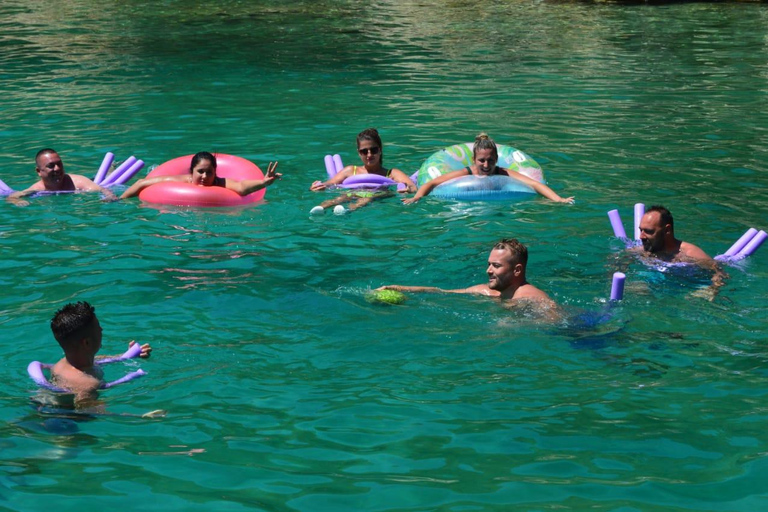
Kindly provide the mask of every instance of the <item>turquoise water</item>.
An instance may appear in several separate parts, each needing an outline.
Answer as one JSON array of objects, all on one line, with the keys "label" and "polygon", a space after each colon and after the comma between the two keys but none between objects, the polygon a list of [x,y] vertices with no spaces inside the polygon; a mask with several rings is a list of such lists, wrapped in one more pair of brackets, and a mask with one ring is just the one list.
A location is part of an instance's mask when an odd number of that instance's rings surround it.
[{"label": "turquoise water", "polygon": [[[5,349],[0,442],[0,506],[5,510],[101,510],[105,507],[150,510],[441,510],[752,511],[766,508],[768,356],[765,310],[768,276],[767,249],[729,271],[729,282],[713,304],[691,297],[701,280],[659,275],[635,263],[629,266],[626,298],[602,326],[541,325],[492,301],[462,296],[412,295],[403,306],[387,307],[366,303],[365,291],[387,283],[463,287],[483,281],[487,251],[498,238],[515,235],[530,247],[529,277],[574,315],[602,312],[621,245],[613,238],[605,211],[619,207],[629,228],[633,203],[664,203],[675,213],[678,235],[717,255],[751,226],[767,226],[768,12],[763,5],[689,4],[660,7],[545,3],[406,2],[120,2],[112,6],[76,0],[55,8],[45,2],[4,2],[0,8],[0,178],[18,190],[34,181],[33,156],[40,147],[55,146],[70,171],[93,176],[106,150],[155,164],[203,149],[238,154],[262,165],[277,159],[285,176],[257,206],[229,211],[161,209],[130,202],[105,204],[92,195],[46,197],[20,209],[5,203],[0,227],[0,315]],[[385,162],[412,173],[431,152],[486,131],[498,141],[522,149],[542,164],[553,189],[578,200],[572,207],[534,199],[510,205],[426,200],[407,208],[392,198],[344,217],[308,218],[309,209],[332,194],[308,192],[309,183],[324,176],[323,155],[336,152],[355,163],[354,135],[367,126],[379,127],[385,143]],[[56,308],[73,299],[93,302],[104,329],[104,353],[120,353],[132,338],[154,345],[151,360],[108,367],[109,379],[140,366],[149,376],[102,394],[109,416],[70,419],[39,413],[29,406],[35,391],[24,371],[29,360],[54,361],[61,355],[47,325]],[[155,409],[168,409],[167,417],[151,421],[130,416]]]}]

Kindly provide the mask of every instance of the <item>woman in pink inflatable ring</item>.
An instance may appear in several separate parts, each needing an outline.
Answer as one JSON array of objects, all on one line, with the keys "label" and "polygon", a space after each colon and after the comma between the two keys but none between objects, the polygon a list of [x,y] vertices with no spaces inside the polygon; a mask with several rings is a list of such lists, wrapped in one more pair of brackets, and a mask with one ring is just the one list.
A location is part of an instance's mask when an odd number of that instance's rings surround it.
[{"label": "woman in pink inflatable ring", "polygon": [[217,176],[216,171],[217,166],[216,157],[208,152],[199,152],[193,156],[190,166],[190,175],[180,175],[162,176],[140,179],[130,187],[121,195],[120,200],[136,196],[143,190],[152,185],[163,182],[178,182],[187,183],[203,187],[222,187],[235,192],[241,196],[245,196],[269,186],[276,180],[281,178],[282,174],[276,172],[277,162],[270,162],[264,179],[244,180],[239,181]]}]

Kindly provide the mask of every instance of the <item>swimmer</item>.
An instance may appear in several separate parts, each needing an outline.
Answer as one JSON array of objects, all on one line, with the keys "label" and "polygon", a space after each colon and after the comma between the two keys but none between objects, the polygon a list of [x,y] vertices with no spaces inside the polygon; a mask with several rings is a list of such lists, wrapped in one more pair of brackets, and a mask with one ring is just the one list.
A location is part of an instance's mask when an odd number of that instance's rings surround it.
[{"label": "swimmer", "polygon": [[[349,165],[345,167],[330,179],[324,182],[320,181],[313,182],[310,188],[311,191],[324,191],[328,186],[341,184],[344,180],[351,176],[369,174],[381,176],[406,185],[404,192],[412,193],[416,191],[416,186],[410,178],[403,172],[397,168],[387,169],[383,167],[383,147],[381,139],[377,130],[371,127],[359,133],[357,137],[357,149],[364,166]],[[358,191],[348,191],[334,199],[326,201],[311,209],[310,214],[322,214],[327,207],[335,206],[334,213],[339,214],[347,213],[342,203],[350,203],[347,210],[352,211],[360,207],[367,205],[376,200],[393,196],[391,192],[387,190]]]},{"label": "swimmer", "polygon": [[240,181],[216,176],[217,163],[215,156],[208,152],[199,152],[193,156],[190,166],[190,175],[161,176],[157,177],[140,179],[130,187],[121,195],[120,199],[130,198],[137,195],[143,190],[151,185],[162,182],[179,182],[192,184],[205,187],[216,186],[226,188],[235,192],[242,197],[269,186],[282,177],[282,174],[276,172],[278,162],[270,162],[266,174],[262,180],[244,180]]},{"label": "swimmer", "polygon": [[645,258],[653,258],[672,263],[680,262],[687,263],[692,263],[714,272],[711,286],[695,293],[695,295],[710,300],[714,299],[720,287],[724,285],[725,276],[716,261],[709,256],[700,248],[690,243],[677,239],[674,234],[674,226],[672,214],[663,206],[655,205],[646,210],[639,224],[640,240],[643,246],[631,250],[642,253]]},{"label": "swimmer", "polygon": [[[100,366],[95,364],[96,356],[102,344],[102,329],[95,314],[95,308],[86,302],[69,303],[57,311],[50,324],[52,332],[64,352],[64,357],[51,368],[51,383],[58,387],[70,390],[75,396],[75,406],[79,407],[91,405],[97,396],[97,390],[103,382],[103,372]],[[142,344],[139,357],[148,358],[152,350],[150,344]],[[135,345],[132,340],[128,346]]]},{"label": "swimmer", "polygon": [[37,192],[48,191],[55,192],[78,191],[97,191],[102,193],[106,200],[113,201],[118,199],[111,191],[98,185],[83,175],[67,174],[64,169],[64,164],[55,150],[47,148],[39,151],[35,157],[36,171],[40,180],[25,190],[11,193],[6,200],[18,206],[28,206],[28,201],[21,199]]},{"label": "swimmer", "polygon": [[498,161],[498,151],[495,143],[486,133],[481,133],[476,137],[473,152],[473,164],[462,169],[444,174],[427,182],[419,188],[416,194],[410,198],[403,199],[403,203],[410,204],[417,202],[423,197],[429,195],[436,186],[456,178],[470,175],[481,176],[504,175],[516,180],[530,187],[539,194],[555,202],[574,204],[574,197],[562,198],[546,185],[519,173],[496,165]]},{"label": "swimmer", "polygon": [[403,292],[448,293],[473,294],[499,298],[509,304],[524,303],[535,306],[540,312],[550,313],[555,310],[556,305],[545,292],[527,282],[526,273],[528,254],[527,248],[515,238],[501,240],[493,246],[489,256],[487,269],[488,283],[479,284],[467,288],[446,290],[434,287],[389,285],[378,288],[378,290],[393,290]]}]

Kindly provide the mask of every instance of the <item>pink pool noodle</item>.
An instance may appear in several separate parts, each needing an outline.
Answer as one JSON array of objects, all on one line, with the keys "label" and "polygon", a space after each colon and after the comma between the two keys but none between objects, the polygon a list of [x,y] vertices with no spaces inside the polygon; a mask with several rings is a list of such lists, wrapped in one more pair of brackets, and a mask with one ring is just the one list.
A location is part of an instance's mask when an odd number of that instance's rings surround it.
[{"label": "pink pool noodle", "polygon": [[614,209],[615,210],[611,210],[607,213],[609,217],[615,236],[619,238],[627,238],[618,210]]}]

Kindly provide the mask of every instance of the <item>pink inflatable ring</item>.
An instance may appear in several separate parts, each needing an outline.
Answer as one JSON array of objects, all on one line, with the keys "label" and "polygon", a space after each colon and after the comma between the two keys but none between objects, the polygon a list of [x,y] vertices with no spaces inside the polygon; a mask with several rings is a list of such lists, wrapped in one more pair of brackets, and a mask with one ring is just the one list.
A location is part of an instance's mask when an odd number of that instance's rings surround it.
[{"label": "pink inflatable ring", "polygon": [[[260,200],[264,197],[266,189],[262,189],[245,196],[241,196],[236,192],[220,186],[199,186],[191,183],[175,182],[162,182],[151,185],[139,193],[139,198],[144,202],[176,206],[211,207],[230,207],[244,205]],[[216,154],[217,167],[216,176],[240,181],[245,180],[264,180],[264,175],[257,165],[243,158],[225,154]],[[176,158],[161,164],[148,174],[147,178],[175,175],[188,175],[190,171],[190,166],[193,155],[189,155]]]}]

